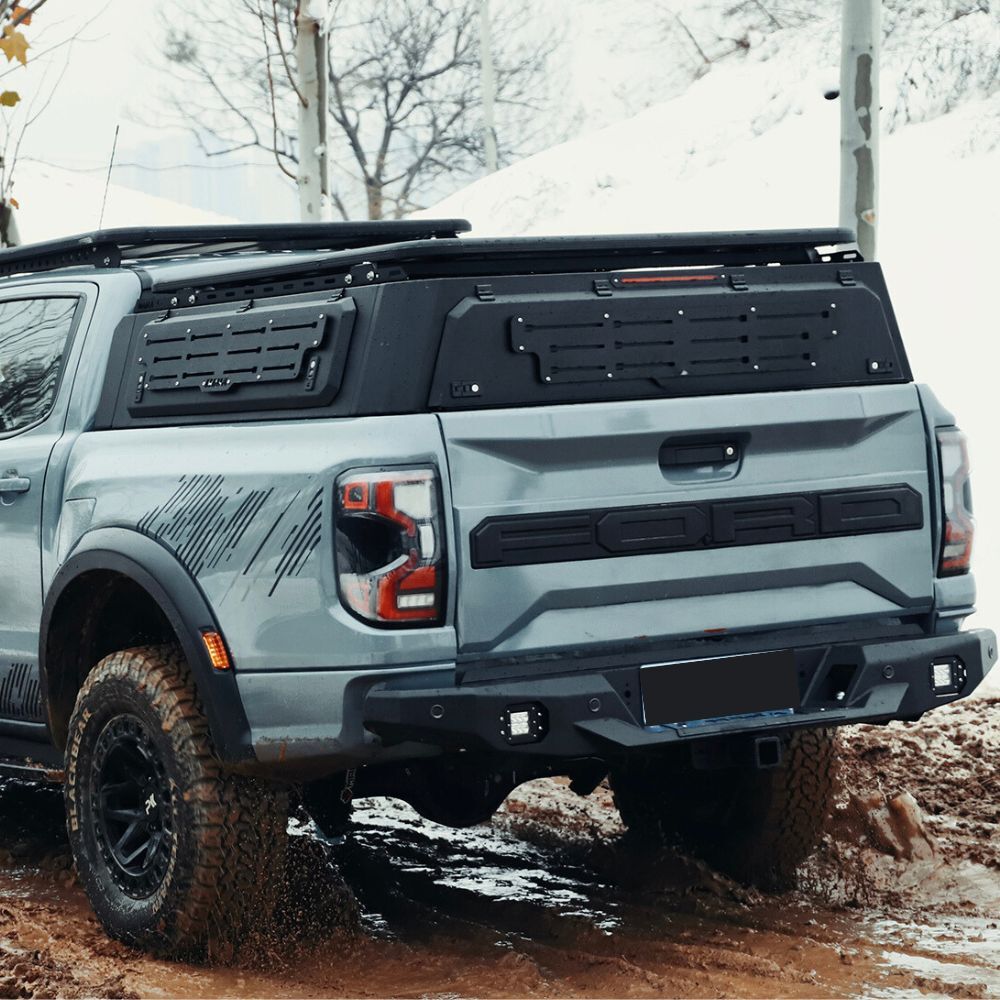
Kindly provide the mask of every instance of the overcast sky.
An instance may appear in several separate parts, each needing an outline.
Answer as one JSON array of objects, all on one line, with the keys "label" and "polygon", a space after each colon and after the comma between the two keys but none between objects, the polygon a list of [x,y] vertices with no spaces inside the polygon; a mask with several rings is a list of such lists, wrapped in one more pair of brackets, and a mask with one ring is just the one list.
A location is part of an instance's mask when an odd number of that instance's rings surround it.
[{"label": "overcast sky", "polygon": [[[129,121],[128,110],[148,107],[156,76],[151,63],[156,54],[157,0],[50,0],[26,31],[31,46],[28,70],[17,70],[4,77],[3,86],[20,89],[26,98],[46,65],[48,73],[57,72],[68,57],[66,73],[48,109],[33,125],[25,139],[21,154],[73,166],[98,166],[107,164],[116,123],[121,123],[120,148],[149,135],[146,129]],[[45,56],[45,51],[50,45],[75,34],[79,40]]]}]

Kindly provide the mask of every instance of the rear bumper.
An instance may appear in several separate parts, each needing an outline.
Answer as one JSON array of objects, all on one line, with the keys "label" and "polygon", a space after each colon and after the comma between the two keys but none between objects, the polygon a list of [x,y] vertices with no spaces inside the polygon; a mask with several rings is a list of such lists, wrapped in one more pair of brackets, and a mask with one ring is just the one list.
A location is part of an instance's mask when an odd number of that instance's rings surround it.
[{"label": "rear bumper", "polygon": [[[645,725],[640,664],[536,678],[420,687],[411,679],[374,684],[363,699],[363,727],[379,736],[383,744],[428,744],[441,749],[466,749],[559,758],[604,755],[729,734],[773,733],[788,729],[916,719],[927,711],[971,694],[996,661],[997,645],[993,631],[982,629],[948,635],[861,643],[838,643],[803,647],[793,650],[802,701],[797,709],[653,726]],[[932,688],[932,665],[949,661],[956,665],[957,689],[942,694]],[[520,712],[518,730],[527,722],[529,733],[512,733],[510,712]]]}]

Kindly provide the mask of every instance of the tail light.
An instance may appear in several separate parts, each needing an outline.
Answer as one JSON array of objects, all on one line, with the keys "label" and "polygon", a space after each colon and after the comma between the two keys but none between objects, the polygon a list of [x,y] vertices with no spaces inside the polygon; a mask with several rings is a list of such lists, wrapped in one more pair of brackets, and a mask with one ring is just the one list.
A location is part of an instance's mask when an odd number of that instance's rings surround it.
[{"label": "tail light", "polygon": [[432,468],[385,471],[350,471],[340,476],[336,481],[337,572],[340,600],[347,610],[366,622],[383,625],[436,624],[443,620],[445,587],[444,537],[439,511],[437,474]]},{"label": "tail light", "polygon": [[942,481],[942,509],[943,521],[942,544],[938,570],[939,576],[952,576],[969,572],[975,526],[972,509],[969,459],[965,434],[954,428],[937,430],[937,435]]}]

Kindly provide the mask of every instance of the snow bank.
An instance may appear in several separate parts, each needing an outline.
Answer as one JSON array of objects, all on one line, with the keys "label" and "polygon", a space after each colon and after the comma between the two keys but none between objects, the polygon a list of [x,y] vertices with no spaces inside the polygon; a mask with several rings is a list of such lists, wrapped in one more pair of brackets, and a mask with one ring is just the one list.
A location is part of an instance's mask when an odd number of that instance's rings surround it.
[{"label": "snow bank", "polygon": [[[98,229],[104,195],[104,177],[28,162],[18,167],[14,196],[20,204],[17,219],[22,242],[37,242]],[[103,221],[103,228],[131,226],[217,224],[235,222],[231,217],[199,209],[112,183],[109,187]]]}]

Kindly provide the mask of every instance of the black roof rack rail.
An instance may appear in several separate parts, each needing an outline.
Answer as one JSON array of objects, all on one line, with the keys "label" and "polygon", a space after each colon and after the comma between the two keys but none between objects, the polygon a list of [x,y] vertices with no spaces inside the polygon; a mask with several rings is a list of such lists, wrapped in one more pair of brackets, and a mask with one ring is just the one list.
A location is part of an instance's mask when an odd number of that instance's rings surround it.
[{"label": "black roof rack rail", "polygon": [[0,277],[78,266],[116,268],[125,260],[147,260],[169,257],[263,251],[329,250],[341,251],[379,245],[455,237],[471,229],[469,221],[458,219],[309,223],[240,224],[107,229],[60,239],[0,250]]},{"label": "black roof rack rail", "polygon": [[842,228],[821,228],[805,230],[767,230],[763,231],[444,239],[398,243],[367,247],[362,258],[349,250],[319,257],[258,260],[248,257],[221,261],[200,275],[150,269],[146,274],[152,295],[143,300],[145,308],[160,307],[160,295],[180,291],[197,294],[207,286],[253,297],[262,279],[268,287],[277,279],[284,281],[343,271],[364,262],[375,265],[373,275],[395,266],[399,276],[410,279],[606,271],[645,268],[817,263],[821,261],[862,262],[853,230]]}]

